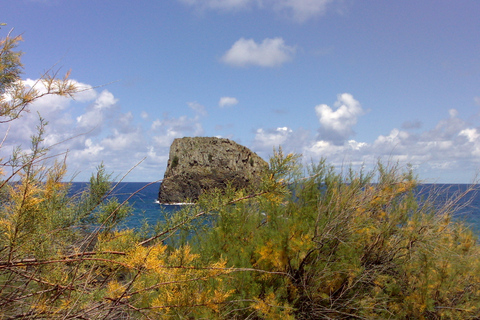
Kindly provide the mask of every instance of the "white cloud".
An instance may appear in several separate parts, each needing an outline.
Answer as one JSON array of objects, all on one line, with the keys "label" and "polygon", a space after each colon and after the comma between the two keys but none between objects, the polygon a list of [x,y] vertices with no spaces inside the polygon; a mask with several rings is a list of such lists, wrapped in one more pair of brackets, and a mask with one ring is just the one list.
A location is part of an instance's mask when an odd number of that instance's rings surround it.
[{"label": "white cloud", "polygon": [[281,145],[285,152],[301,152],[307,162],[316,161],[323,157],[331,164],[339,168],[351,165],[361,167],[365,165],[373,167],[379,159],[386,162],[393,163],[397,161],[402,165],[411,164],[424,179],[433,179],[444,178],[446,182],[467,182],[474,177],[480,166],[480,128],[472,128],[470,124],[458,118],[458,113],[455,109],[448,110],[446,118],[439,121],[435,127],[418,133],[419,126],[412,127],[412,131],[393,128],[388,134],[381,134],[372,142],[358,141],[349,139],[352,127],[356,122],[359,115],[364,114],[360,105],[350,94],[344,94],[339,96],[335,109],[327,107],[315,108],[315,112],[327,127],[324,137],[320,136],[315,140],[305,134],[300,135],[301,129],[294,130],[289,128],[262,128],[257,130],[252,148],[264,156],[271,155],[272,148]]},{"label": "white cloud", "polygon": [[[105,90],[98,92],[90,86],[76,82],[74,83],[89,90],[76,95],[75,103],[70,99],[48,95],[37,100],[30,105],[31,113],[24,113],[19,120],[11,122],[8,135],[3,145],[0,149],[0,158],[8,159],[11,151],[15,146],[20,146],[24,149],[29,149],[31,136],[37,134],[38,118],[37,111],[49,122],[46,128],[43,145],[51,148],[51,155],[68,153],[67,162],[72,173],[76,171],[83,172],[76,178],[85,181],[102,161],[109,165],[112,171],[119,173],[127,172],[131,166],[144,156],[147,150],[146,134],[139,126],[134,124],[133,114],[129,112],[122,112],[117,105],[117,100],[111,92]],[[45,89],[39,81],[29,79],[25,81],[26,85],[36,84],[35,88],[42,94]],[[6,133],[7,126],[1,126],[0,135]]]},{"label": "white cloud", "polygon": [[[35,105],[35,109],[43,115],[55,113],[66,108],[70,103],[71,99],[69,98],[56,95],[46,95],[36,100]],[[75,85],[80,90],[79,93],[75,94],[75,100],[81,102],[89,101],[95,98],[97,94],[95,90],[93,90],[92,86],[73,80],[70,82]],[[40,94],[44,94],[48,92],[44,82],[39,80],[31,79],[27,79],[22,81],[24,86],[27,88],[31,88],[35,90]]]},{"label": "white cloud", "polygon": [[[102,161],[107,165],[107,170],[122,175],[142,158],[148,157],[130,176],[129,181],[155,180],[161,178],[168,159],[169,148],[173,139],[185,136],[204,136],[203,119],[207,114],[205,107],[196,102],[188,103],[187,114],[172,117],[167,114],[150,122],[150,126],[142,127],[136,123],[133,113],[122,111],[117,103],[118,99],[110,92],[106,90],[99,92],[93,89],[82,97],[83,104],[67,99],[43,98],[32,104],[30,113],[25,113],[20,120],[11,122],[9,133],[0,150],[0,157],[6,161],[14,146],[22,145],[25,150],[29,148],[31,135],[35,134],[38,118],[36,111],[40,111],[50,124],[46,127],[45,145],[53,147],[51,154],[60,154],[68,150],[67,161],[72,172],[81,171],[77,179],[85,181]],[[473,123],[479,119],[471,116],[468,122],[461,119],[458,111],[454,109],[445,111],[445,117],[430,129],[415,125],[393,128],[387,132],[379,132],[373,141],[358,141],[352,139],[353,129],[359,118],[364,112],[360,103],[349,93],[340,94],[333,107],[322,104],[312,108],[311,115],[317,114],[320,136],[314,137],[314,132],[298,128],[291,128],[286,124],[271,128],[257,128],[251,143],[246,145],[266,159],[271,154],[274,147],[282,146],[285,152],[303,153],[305,161],[316,160],[325,156],[328,162],[337,166],[375,164],[378,158],[393,162],[398,160],[402,164],[411,163],[423,177],[450,177],[452,181],[468,182],[480,166],[480,125]],[[234,132],[229,130],[221,134],[239,141],[248,138],[235,136]],[[218,103],[227,105],[236,98],[224,97]],[[8,125],[0,126],[0,136],[5,136]],[[143,112],[141,124],[148,120],[147,114]]]},{"label": "white cloud", "polygon": [[98,98],[96,100],[93,107],[96,109],[100,109],[109,108],[116,104],[119,100],[114,97],[114,95],[107,90],[103,90],[100,94]]},{"label": "white cloud", "polygon": [[324,14],[329,4],[336,0],[178,0],[181,2],[201,10],[210,10],[233,11],[253,9],[261,9],[272,10],[282,15],[284,15],[298,22],[304,22],[307,20]]},{"label": "white cloud", "polygon": [[395,128],[386,136],[380,135],[375,141],[374,143],[379,147],[383,145],[387,145],[387,148],[392,148],[392,146],[394,146],[402,144],[408,139],[409,135],[409,133],[405,131],[401,131]]},{"label": "white cloud", "polygon": [[278,66],[292,59],[296,51],[295,47],[287,46],[282,38],[264,39],[261,43],[257,43],[252,39],[247,39],[241,38],[233,44],[233,45],[224,55],[221,60],[226,64],[238,67],[244,67],[252,65],[254,66],[269,67],[273,67]]},{"label": "white cloud", "polygon": [[311,140],[309,132],[301,128],[294,130],[286,126],[284,127],[279,127],[270,129],[260,128],[256,130],[253,143],[250,147],[262,157],[265,159],[269,158],[274,148],[282,147],[282,149],[288,152],[303,153],[303,149]]},{"label": "white cloud", "polygon": [[477,129],[471,128],[467,128],[463,130],[462,129],[459,133],[459,136],[463,136],[467,137],[468,141],[471,142],[475,142],[479,141],[480,135]]},{"label": "white cloud", "polygon": [[[195,102],[191,103],[188,103],[189,107],[196,113],[194,117],[181,116],[177,118],[170,118],[167,114],[161,119],[157,119],[153,121],[151,126],[152,138],[152,144],[157,148],[168,148],[175,138],[180,138],[186,136],[201,136],[205,133],[201,123],[201,116],[206,115],[205,107]],[[168,149],[165,150],[168,154]]]},{"label": "white cloud", "polygon": [[107,90],[103,90],[96,98],[93,104],[87,107],[87,112],[77,117],[76,120],[79,126],[80,127],[89,130],[99,129],[111,115],[110,112],[112,108],[119,101]]},{"label": "white cloud", "polygon": [[358,151],[362,149],[363,148],[368,147],[368,144],[364,142],[358,142],[354,140],[350,140],[346,143],[353,149],[351,150],[356,150]]},{"label": "white cloud", "polygon": [[107,137],[102,140],[102,146],[109,150],[115,150],[119,151],[123,150],[124,151],[130,149],[130,150],[135,149],[144,142],[141,132],[137,131],[136,132],[122,133],[114,129],[111,136]]},{"label": "white cloud", "polygon": [[313,158],[316,159],[323,157],[326,157],[330,159],[336,154],[344,152],[344,147],[335,145],[330,142],[322,140],[318,140],[320,141],[315,141],[309,144],[304,146],[304,154]]},{"label": "white cloud", "polygon": [[[49,124],[46,129],[45,145],[52,145],[58,143],[67,139],[74,135],[74,130],[72,130],[75,121],[71,114],[67,111],[70,107],[72,100],[68,98],[54,95],[46,95],[37,99],[34,103],[29,106],[30,113],[23,113],[21,119],[10,123],[9,138],[6,145],[27,147],[30,145],[30,140],[31,136],[36,135],[39,122],[39,113]],[[76,101],[83,102],[94,99],[98,95],[91,86],[72,80],[70,81],[82,91],[75,96]],[[45,94],[47,91],[44,82],[33,79],[27,79],[22,81],[23,85],[27,88],[33,88],[40,94]],[[4,132],[5,126],[0,128],[0,132]]]},{"label": "white cloud", "polygon": [[233,106],[239,103],[239,102],[236,98],[232,97],[221,97],[219,101],[219,106],[222,107]]},{"label": "white cloud", "polygon": [[337,101],[332,108],[325,104],[322,104],[315,107],[315,111],[321,126],[319,130],[320,136],[321,139],[337,143],[341,143],[353,134],[353,127],[357,122],[359,117],[364,114],[364,112],[359,102],[353,98],[352,94],[344,93],[337,96]]},{"label": "white cloud", "polygon": [[468,140],[473,156],[474,154],[477,158],[480,157],[480,131],[479,129],[467,128],[469,129],[462,130],[459,134],[459,136],[465,136]]},{"label": "white cloud", "polygon": [[287,127],[280,127],[273,130],[265,130],[261,128],[256,130],[255,140],[255,144],[260,148],[265,147],[265,146],[270,148],[282,146],[289,136],[293,131]]},{"label": "white cloud", "polygon": [[91,139],[86,139],[85,142],[85,146],[86,148],[80,151],[80,152],[84,153],[89,156],[97,156],[105,148],[97,144],[94,144]]}]

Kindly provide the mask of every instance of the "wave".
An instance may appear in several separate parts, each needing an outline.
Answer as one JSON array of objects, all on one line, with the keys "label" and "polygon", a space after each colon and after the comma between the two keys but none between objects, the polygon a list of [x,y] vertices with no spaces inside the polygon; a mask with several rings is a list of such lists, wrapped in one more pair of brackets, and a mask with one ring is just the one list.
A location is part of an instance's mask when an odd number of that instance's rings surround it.
[{"label": "wave", "polygon": [[158,199],[154,201],[156,203],[162,205],[167,205],[165,206],[172,205],[180,206],[187,205],[194,205],[194,203],[162,203],[158,201]]}]

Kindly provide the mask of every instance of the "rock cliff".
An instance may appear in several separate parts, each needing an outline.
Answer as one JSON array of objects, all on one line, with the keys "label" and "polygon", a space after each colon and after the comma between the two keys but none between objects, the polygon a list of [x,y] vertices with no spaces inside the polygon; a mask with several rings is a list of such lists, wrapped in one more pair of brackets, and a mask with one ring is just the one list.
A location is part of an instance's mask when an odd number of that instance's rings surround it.
[{"label": "rock cliff", "polygon": [[229,182],[236,188],[243,188],[260,183],[261,173],[268,168],[268,164],[256,154],[247,148],[227,139],[210,137],[186,137],[179,139],[175,139],[170,147],[169,158],[165,175],[160,187],[158,199],[160,203],[178,203],[197,200],[200,194],[204,191],[215,188],[224,189]]}]

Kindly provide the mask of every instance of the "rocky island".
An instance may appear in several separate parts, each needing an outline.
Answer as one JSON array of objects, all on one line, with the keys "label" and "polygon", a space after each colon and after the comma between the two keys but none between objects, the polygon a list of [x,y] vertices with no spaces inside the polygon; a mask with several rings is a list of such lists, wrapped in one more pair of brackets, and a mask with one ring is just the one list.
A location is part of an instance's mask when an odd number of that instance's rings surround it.
[{"label": "rocky island", "polygon": [[187,201],[196,201],[202,192],[216,188],[223,189],[229,184],[238,189],[248,187],[260,183],[261,175],[268,167],[267,163],[251,150],[228,139],[211,137],[187,137],[174,140],[170,148],[168,164],[159,192],[158,199],[160,203],[183,203]]}]

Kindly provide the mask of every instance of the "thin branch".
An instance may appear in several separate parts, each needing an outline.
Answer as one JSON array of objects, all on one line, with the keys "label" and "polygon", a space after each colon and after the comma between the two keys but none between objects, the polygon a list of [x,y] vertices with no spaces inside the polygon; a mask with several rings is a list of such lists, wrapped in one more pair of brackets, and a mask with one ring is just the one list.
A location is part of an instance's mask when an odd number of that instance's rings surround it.
[{"label": "thin branch", "polygon": [[87,257],[82,257],[72,259],[68,259],[48,260],[43,261],[21,262],[7,262],[0,266],[0,270],[3,269],[7,269],[11,270],[12,267],[24,267],[42,265],[58,263],[69,263],[73,262],[92,261],[97,261],[111,263],[120,265],[129,269],[139,269],[121,262],[109,259],[103,258],[85,258]]},{"label": "thin branch", "polygon": [[[74,258],[78,258],[84,256],[88,256],[105,254],[122,255],[126,255],[126,253],[125,252],[115,251],[104,251],[98,252],[93,251],[89,252],[84,252],[72,254],[60,257],[56,259],[56,261],[60,261],[64,260],[69,262],[70,261]],[[29,258],[27,259],[15,260],[10,262],[6,261],[0,261],[0,269],[2,265],[3,266],[9,266],[14,264],[33,263],[41,263],[49,261],[54,261],[52,260],[39,260],[35,258]]]}]

